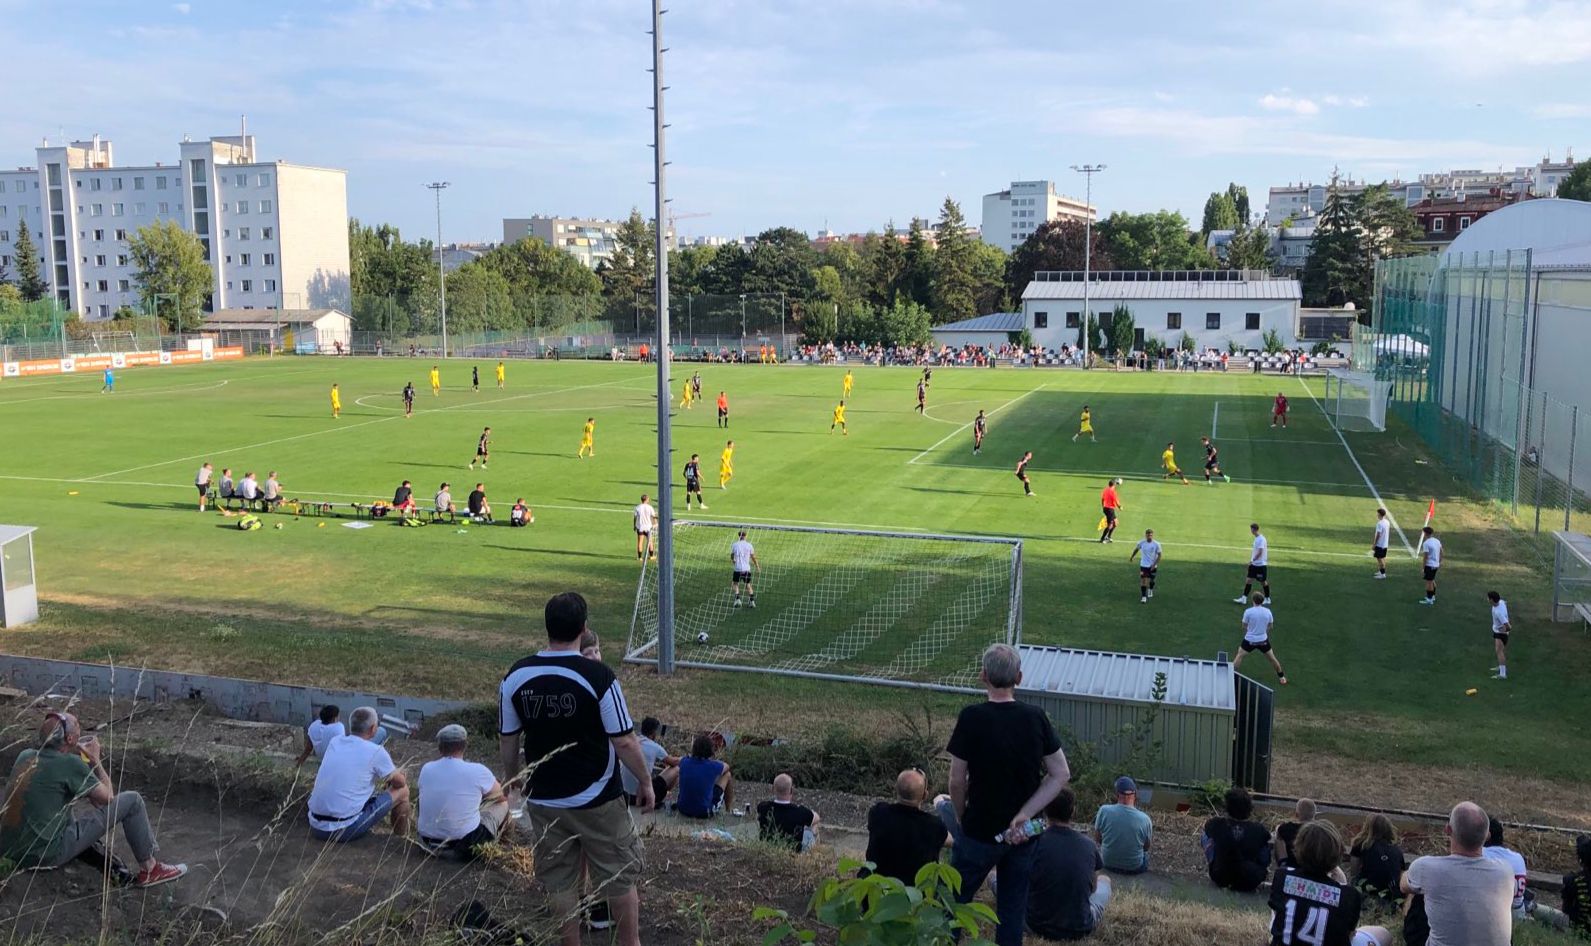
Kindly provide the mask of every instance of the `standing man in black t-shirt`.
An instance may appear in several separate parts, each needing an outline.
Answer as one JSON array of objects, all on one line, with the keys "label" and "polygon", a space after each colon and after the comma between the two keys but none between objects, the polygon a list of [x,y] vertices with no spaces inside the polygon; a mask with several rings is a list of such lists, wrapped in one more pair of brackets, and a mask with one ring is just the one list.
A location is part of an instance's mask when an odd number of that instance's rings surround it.
[{"label": "standing man in black t-shirt", "polygon": [[1071,774],[1059,740],[1049,718],[1035,706],[1015,701],[1014,690],[1021,679],[1020,656],[1011,645],[994,644],[983,653],[980,678],[987,693],[987,701],[962,709],[950,739],[950,800],[960,833],[952,850],[951,864],[963,877],[959,900],[970,903],[991,871],[997,875],[996,911],[999,919],[995,939],[998,946],[1022,945],[1034,851],[1022,826],[1040,813],[1068,782]]},{"label": "standing man in black t-shirt", "polygon": [[588,868],[593,888],[603,893],[617,922],[619,946],[639,946],[637,876],[642,865],[642,846],[623,794],[617,768],[623,763],[637,779],[637,806],[650,811],[655,801],[648,768],[618,681],[605,664],[580,656],[579,641],[587,626],[587,604],[580,594],[568,592],[551,597],[545,608],[548,647],[515,663],[500,685],[500,759],[505,787],[524,784],[526,814],[536,843],[536,875],[548,891],[560,919],[563,946],[578,946],[581,938],[578,903],[582,870]]}]

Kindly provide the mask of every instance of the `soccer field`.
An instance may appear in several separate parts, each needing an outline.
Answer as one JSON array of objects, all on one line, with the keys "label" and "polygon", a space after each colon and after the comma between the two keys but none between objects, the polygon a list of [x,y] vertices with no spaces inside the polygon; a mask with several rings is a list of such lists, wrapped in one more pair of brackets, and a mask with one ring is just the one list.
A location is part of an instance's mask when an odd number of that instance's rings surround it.
[{"label": "soccer field", "polygon": [[[811,367],[701,365],[705,400],[674,415],[676,515],[685,516],[679,469],[690,452],[701,453],[711,520],[1004,536],[1024,540],[1024,641],[1209,658],[1235,648],[1251,520],[1270,540],[1276,649],[1292,682],[1278,693],[1282,736],[1354,755],[1495,766],[1572,778],[1588,775],[1586,645],[1577,628],[1546,623],[1546,567],[1529,545],[1456,496],[1449,478],[1421,461],[1407,434],[1350,435],[1357,463],[1312,400],[1321,385],[1269,375],[936,369],[924,417],[915,413],[915,368],[856,368],[848,438],[828,429],[843,370]],[[5,635],[10,651],[332,684],[362,683],[463,698],[486,698],[500,669],[539,638],[541,601],[570,587],[586,593],[611,660],[624,644],[639,576],[630,509],[655,483],[654,369],[631,364],[510,362],[504,391],[481,361],[482,391],[470,391],[468,360],[443,364],[441,396],[430,395],[423,360],[284,359],[121,372],[114,395],[100,395],[98,376],[0,382],[0,521],[34,525],[45,621]],[[534,527],[343,528],[342,521],[267,517],[285,527],[241,534],[230,519],[194,511],[193,474],[205,459],[237,473],[278,471],[286,496],[347,502],[389,499],[400,479],[411,479],[423,507],[443,479],[459,501],[482,480],[501,523],[519,495],[536,510]],[[1439,605],[1426,609],[1410,547],[1432,497],[1447,546]],[[1484,592],[1494,586],[1514,603],[1516,631],[1508,683],[1494,683]],[[1387,582],[1372,581],[1368,549],[1375,508],[1371,480],[1396,520]],[[1148,527],[1166,548],[1155,599],[1141,605],[1130,551]],[[1099,492],[1110,476],[1122,476],[1123,519],[1114,544],[1098,544]],[[1214,436],[1231,482],[1203,483],[1200,435]],[[1161,479],[1159,454],[1171,440],[1193,485]],[[737,442],[731,488],[716,489],[717,456],[729,436]],[[1270,402],[1279,389],[1293,401],[1292,427],[1270,429]],[[494,438],[489,472],[466,469],[485,425]],[[991,414],[984,452],[973,457],[970,421],[980,408]],[[1099,442],[1072,441],[1083,404],[1091,406]],[[596,418],[595,458],[576,459],[582,423]],[[1035,497],[1025,498],[1012,470],[1026,449]],[[731,429],[717,429],[712,402],[723,389],[731,402]],[[398,391],[411,380],[419,391],[414,417],[404,418]],[[1271,686],[1272,670],[1254,654],[1242,670]],[[846,699],[901,699],[827,683]],[[343,416],[330,417],[328,387],[341,384]],[[812,685],[759,678],[763,690]]]}]

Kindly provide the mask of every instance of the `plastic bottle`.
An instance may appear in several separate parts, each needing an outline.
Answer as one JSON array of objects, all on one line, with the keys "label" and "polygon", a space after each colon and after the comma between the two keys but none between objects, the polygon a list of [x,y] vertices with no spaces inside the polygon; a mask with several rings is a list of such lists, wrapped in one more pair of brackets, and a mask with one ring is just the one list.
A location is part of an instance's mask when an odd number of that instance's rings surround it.
[{"label": "plastic bottle", "polygon": [[1047,823],[1044,818],[1035,817],[1025,822],[1017,828],[1013,828],[1001,833],[996,839],[996,843],[1010,843],[1011,838],[1018,833],[1027,840],[1035,838],[1047,828]]}]

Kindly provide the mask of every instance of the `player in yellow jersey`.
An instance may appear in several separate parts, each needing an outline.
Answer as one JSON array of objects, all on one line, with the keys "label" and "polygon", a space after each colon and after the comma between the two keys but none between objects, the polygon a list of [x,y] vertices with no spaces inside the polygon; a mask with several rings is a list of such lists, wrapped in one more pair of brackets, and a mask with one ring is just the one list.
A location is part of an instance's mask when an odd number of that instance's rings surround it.
[{"label": "player in yellow jersey", "polygon": [[330,390],[330,399],[333,418],[340,418],[341,405],[339,387],[337,383],[333,383]]},{"label": "player in yellow jersey", "polygon": [[583,428],[582,437],[577,457],[583,459],[588,453],[594,459],[594,429],[595,423],[594,418],[588,417]]},{"label": "player in yellow jersey", "polygon": [[439,367],[434,364],[429,373],[429,382],[434,396],[439,396],[441,384]]},{"label": "player in yellow jersey", "polygon": [[690,379],[686,379],[682,387],[682,394],[681,405],[682,409],[690,410],[693,406],[694,400],[694,385]]},{"label": "player in yellow jersey", "polygon": [[1091,417],[1091,411],[1088,405],[1085,404],[1082,409],[1080,417],[1080,428],[1077,434],[1074,434],[1072,441],[1076,442],[1079,436],[1086,434],[1090,436],[1091,442],[1096,442]]},{"label": "player in yellow jersey", "polygon": [[833,419],[831,426],[830,432],[831,434],[837,425],[842,431],[843,435],[848,436],[848,428],[846,422],[845,414],[846,406],[843,399],[833,408]]},{"label": "player in yellow jersey", "polygon": [[1176,463],[1174,455],[1174,442],[1168,442],[1167,446],[1162,455],[1162,464],[1164,471],[1163,479],[1174,477],[1180,478],[1184,485],[1191,485],[1186,477]]},{"label": "player in yellow jersey", "polygon": [[729,440],[721,454],[719,479],[721,489],[727,489],[727,484],[734,474],[733,463],[734,441]]},{"label": "player in yellow jersey", "polygon": [[505,385],[506,371],[504,362],[500,360],[497,364],[495,370],[495,378],[498,389],[505,389]]},{"label": "player in yellow jersey", "polygon": [[851,398],[853,386],[853,377],[851,369],[847,369],[843,381],[843,398],[847,399]]}]

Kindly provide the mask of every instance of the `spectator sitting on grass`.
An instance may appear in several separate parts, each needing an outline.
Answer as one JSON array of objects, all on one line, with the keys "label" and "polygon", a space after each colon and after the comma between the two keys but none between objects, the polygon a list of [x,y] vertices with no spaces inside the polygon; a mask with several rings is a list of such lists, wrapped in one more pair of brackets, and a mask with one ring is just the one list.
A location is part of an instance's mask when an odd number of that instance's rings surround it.
[{"label": "spectator sitting on grass", "polygon": [[[175,880],[187,874],[187,865],[162,863],[155,858],[157,847],[143,798],[135,791],[114,792],[111,780],[101,763],[101,744],[94,737],[83,738],[80,722],[70,713],[48,712],[39,732],[39,748],[21,751],[12,767],[0,820],[0,853],[18,867],[59,867],[90,852],[97,852],[100,864],[111,858],[103,844],[118,824],[141,869],[131,883],[146,888]],[[85,797],[90,804],[84,812],[73,814],[72,805]]]},{"label": "spectator sitting on grass", "polygon": [[1316,819],[1316,805],[1313,800],[1306,798],[1299,798],[1295,805],[1295,820],[1286,822],[1277,827],[1273,841],[1273,854],[1279,868],[1294,866],[1293,851],[1293,843],[1299,830],[1303,825]]},{"label": "spectator sitting on grass", "polygon": [[483,483],[476,483],[473,491],[467,497],[467,507],[471,518],[489,523],[493,522],[490,504],[487,500]]},{"label": "spectator sitting on grass", "polygon": [[598,662],[602,661],[599,636],[588,627],[581,634],[578,640],[578,648],[581,656]]},{"label": "spectator sitting on grass", "polygon": [[[640,730],[641,753],[647,765],[655,799],[659,805],[678,780],[680,759],[671,755],[657,740],[661,727],[660,721],[653,717],[645,717],[641,723]],[[624,793],[629,804],[636,805],[640,780],[626,768],[621,767],[620,774]]]},{"label": "spectator sitting on grass", "polygon": [[793,780],[790,775],[781,772],[773,781],[773,798],[760,803],[757,808],[760,840],[789,847],[801,852],[809,850],[816,842],[821,820],[812,809],[793,800]]},{"label": "spectator sitting on grass", "polygon": [[1525,860],[1519,852],[1505,845],[1503,824],[1496,818],[1490,818],[1487,845],[1483,850],[1484,856],[1505,863],[1513,872],[1515,881],[1512,911],[1515,922],[1532,918],[1561,929],[1569,928],[1568,918],[1557,910],[1540,903],[1534,893],[1527,888],[1528,872]]},{"label": "spectator sitting on grass", "polygon": [[509,805],[502,787],[487,766],[463,759],[469,735],[462,725],[450,724],[438,730],[437,741],[439,757],[425,764],[418,775],[418,832],[422,841],[433,852],[449,851],[468,860],[475,856],[480,845],[497,840],[509,815]]},{"label": "spectator sitting on grass", "polygon": [[1075,807],[1075,795],[1070,788],[1063,787],[1044,809],[1049,826],[1033,841],[1034,853],[1027,913],[1027,928],[1035,934],[1050,940],[1076,940],[1090,935],[1098,925],[1112,893],[1112,881],[1101,873],[1104,867],[1099,850],[1092,839],[1074,829],[1071,823]]},{"label": "spectator sitting on grass", "polygon": [[393,833],[400,836],[407,833],[410,812],[409,791],[405,775],[395,766],[386,750],[375,742],[378,716],[374,708],[360,707],[351,714],[348,734],[332,738],[328,743],[309,798],[308,817],[312,836],[324,841],[347,842],[364,836],[377,824],[390,815]]},{"label": "spectator sitting on grass", "polygon": [[714,758],[715,746],[712,738],[705,733],[696,735],[692,743],[690,755],[681,759],[677,784],[677,811],[687,817],[702,819],[712,818],[725,807],[733,807],[733,777],[728,765]]},{"label": "spectator sitting on grass", "polygon": [[1385,814],[1377,813],[1365,820],[1350,850],[1354,868],[1354,883],[1365,895],[1375,897],[1389,905],[1394,905],[1401,900],[1400,879],[1406,866],[1405,856],[1397,843],[1397,836],[1391,820]]},{"label": "spectator sitting on grass", "polygon": [[1335,826],[1328,822],[1309,820],[1295,833],[1293,863],[1279,868],[1271,887],[1268,903],[1272,911],[1270,930],[1272,946],[1308,943],[1323,946],[1391,946],[1391,933],[1378,926],[1357,927],[1362,908],[1362,894],[1347,884],[1340,868],[1343,852],[1343,841]]},{"label": "spectator sitting on grass", "polygon": [[510,525],[514,527],[525,527],[535,519],[530,508],[526,505],[523,497],[519,497],[511,509],[510,518]]},{"label": "spectator sitting on grass", "polygon": [[[316,718],[305,729],[305,742],[300,754],[295,760],[295,765],[302,765],[312,754],[324,759],[327,746],[332,739],[346,734],[346,729],[340,719],[340,708],[335,705],[328,705],[321,708]],[[378,725],[371,741],[378,746],[385,744],[390,734],[385,727]]]},{"label": "spectator sitting on grass", "polygon": [[1094,824],[1094,834],[1100,845],[1104,868],[1112,872],[1131,875],[1146,872],[1149,867],[1149,853],[1153,830],[1153,825],[1149,816],[1137,807],[1137,792],[1135,780],[1125,775],[1118,778],[1114,785],[1116,803],[1101,806],[1096,813]]},{"label": "spectator sitting on grass", "polygon": [[1576,839],[1576,855],[1581,869],[1578,873],[1565,874],[1562,879],[1562,898],[1563,910],[1573,930],[1584,936],[1591,936],[1591,836],[1581,835]]},{"label": "spectator sitting on grass", "polygon": [[1416,857],[1401,881],[1403,893],[1423,895],[1424,912],[1429,925],[1428,946],[1507,946],[1512,937],[1512,904],[1515,881],[1512,870],[1501,862],[1485,857],[1483,852],[1490,822],[1486,812],[1473,802],[1463,802],[1453,808],[1444,830],[1448,837],[1449,855]]},{"label": "spectator sitting on grass", "polygon": [[1271,836],[1265,827],[1251,820],[1253,808],[1252,798],[1246,790],[1235,786],[1226,792],[1224,803],[1226,815],[1209,819],[1203,827],[1200,840],[1208,865],[1208,874],[1216,886],[1240,892],[1253,892],[1265,880],[1269,865]]},{"label": "spectator sitting on grass", "polygon": [[897,776],[894,802],[879,802],[870,809],[867,819],[868,837],[865,860],[874,864],[876,873],[893,878],[911,886],[922,867],[938,860],[941,852],[949,843],[948,831],[940,816],[922,809],[928,788],[926,778],[919,769],[907,769]]}]

